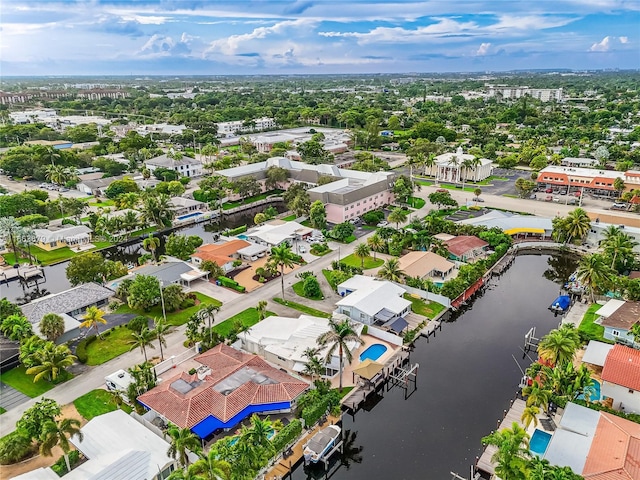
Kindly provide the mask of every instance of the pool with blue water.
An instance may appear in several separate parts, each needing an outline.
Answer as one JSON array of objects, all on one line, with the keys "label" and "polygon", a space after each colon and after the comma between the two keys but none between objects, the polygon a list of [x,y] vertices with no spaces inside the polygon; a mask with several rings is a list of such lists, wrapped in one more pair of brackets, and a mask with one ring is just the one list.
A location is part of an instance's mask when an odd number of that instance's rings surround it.
[{"label": "pool with blue water", "polygon": [[362,352],[359,358],[361,362],[367,359],[374,361],[378,359],[387,351],[387,346],[380,344],[371,344],[366,350]]},{"label": "pool with blue water", "polygon": [[552,437],[552,435],[548,433],[538,429],[536,429],[533,434],[530,440],[529,444],[529,448],[531,452],[539,456],[543,456],[545,452]]}]

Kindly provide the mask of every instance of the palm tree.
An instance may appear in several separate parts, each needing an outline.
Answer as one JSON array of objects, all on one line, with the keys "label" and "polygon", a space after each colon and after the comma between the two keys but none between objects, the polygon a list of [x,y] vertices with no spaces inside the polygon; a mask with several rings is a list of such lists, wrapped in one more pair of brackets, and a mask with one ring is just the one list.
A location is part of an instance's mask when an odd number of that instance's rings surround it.
[{"label": "palm tree", "polygon": [[151,252],[153,256],[155,262],[157,262],[156,253],[157,249],[160,244],[160,239],[157,237],[155,237],[151,234],[149,234],[148,237],[143,240],[142,245],[144,249]]},{"label": "palm tree", "polygon": [[306,348],[302,355],[308,359],[308,360],[302,373],[311,377],[312,383],[317,375],[319,378],[325,371],[325,367],[321,361],[317,356],[319,352],[317,348]]},{"label": "palm tree", "polygon": [[526,429],[528,429],[529,425],[533,422],[535,428],[538,424],[538,420],[537,416],[540,412],[540,408],[534,405],[529,406],[525,407],[522,414],[521,419]]},{"label": "palm tree", "polygon": [[14,217],[10,216],[11,217],[0,217],[0,238],[6,242],[8,240],[10,241],[14,255],[16,264],[18,263],[19,253],[17,248],[16,243],[22,230],[21,225],[16,221]]},{"label": "palm tree", "polygon": [[407,219],[408,215],[406,211],[400,208],[394,208],[388,216],[388,221],[396,224],[396,228],[399,229],[399,223],[404,223]]},{"label": "palm tree", "polygon": [[208,321],[209,337],[209,345],[211,348],[213,331],[212,328],[212,324],[215,320],[215,314],[220,310],[219,306],[213,304],[209,304],[200,308],[197,313],[197,314],[203,323],[205,319]]},{"label": "palm tree", "polygon": [[68,174],[66,167],[59,165],[51,165],[45,167],[45,178],[51,182],[56,184],[61,185],[65,184],[67,180]]},{"label": "palm tree", "polygon": [[77,357],[73,355],[66,345],[56,345],[51,342],[47,342],[43,347],[31,356],[34,365],[26,370],[27,375],[34,375],[34,383],[44,378],[50,381],[56,380],[60,374],[67,367],[73,365]]},{"label": "palm tree", "polygon": [[285,243],[285,244],[278,246],[272,248],[270,257],[269,262],[276,267],[280,267],[281,278],[282,298],[284,299],[284,267],[291,268],[294,266],[294,260],[295,256],[291,249],[289,245]]},{"label": "palm tree", "polygon": [[353,253],[356,257],[361,259],[361,268],[365,269],[364,268],[364,262],[367,257],[369,257],[370,253],[370,248],[368,244],[364,243],[359,243],[355,248]]},{"label": "palm tree", "polygon": [[273,445],[270,440],[270,436],[274,434],[274,428],[273,424],[268,417],[263,420],[258,415],[254,414],[250,418],[251,426],[247,428],[243,426],[241,432],[241,438],[243,442],[257,449],[264,449],[269,452],[273,452]]},{"label": "palm tree", "polygon": [[399,260],[395,258],[392,258],[385,261],[385,262],[378,272],[378,277],[391,281],[396,282],[400,282],[404,272],[400,269],[399,264]]},{"label": "palm tree", "polygon": [[98,337],[102,339],[99,329],[99,324],[106,324],[107,320],[103,318],[105,312],[101,310],[95,306],[90,306],[86,311],[84,317],[84,321],[78,326],[81,328],[85,328],[89,329],[94,328]]},{"label": "palm tree", "polygon": [[58,161],[61,157],[59,153],[58,154],[58,150],[52,147],[46,147],[45,150],[45,156],[47,156],[48,157],[53,167],[55,164],[55,160],[58,159]]},{"label": "palm tree", "polygon": [[619,233],[606,239],[602,244],[604,254],[611,258],[612,260],[610,267],[614,269],[619,255],[626,257],[633,257],[633,250],[638,244],[632,237],[618,230]]},{"label": "palm tree", "polygon": [[591,221],[586,212],[586,211],[581,208],[576,208],[567,215],[564,225],[567,236],[567,243],[570,243],[572,239],[576,238],[581,239],[587,234],[590,228]]},{"label": "palm tree", "polygon": [[128,343],[132,345],[131,349],[139,347],[144,355],[145,363],[148,361],[146,351],[146,347],[149,347],[155,350],[155,346],[151,342],[154,337],[154,332],[150,330],[145,325],[139,333],[135,332],[132,332],[133,339]]},{"label": "palm tree", "polygon": [[180,428],[174,425],[172,425],[167,432],[171,439],[171,444],[166,454],[177,460],[181,466],[185,467],[189,465],[189,460],[188,455],[190,451],[196,453],[200,452],[201,448],[201,443],[199,438],[188,428]]},{"label": "palm tree", "polygon": [[326,356],[326,363],[331,362],[332,357],[336,349],[338,349],[339,357],[339,384],[340,392],[342,389],[343,360],[345,357],[349,365],[352,361],[352,354],[348,347],[348,342],[358,342],[361,346],[364,342],[356,331],[355,326],[347,317],[343,320],[332,317],[329,321],[330,330],[320,335],[317,341],[320,346],[329,346]]},{"label": "palm tree", "polygon": [[543,411],[547,411],[549,402],[551,398],[553,392],[549,389],[540,385],[537,380],[534,380],[530,386],[523,388],[522,393],[523,397],[525,397],[527,406],[542,407]]},{"label": "palm tree", "polygon": [[263,321],[266,317],[267,301],[263,300],[262,300],[260,301],[259,301],[256,307],[256,310],[258,314],[259,321]]},{"label": "palm tree", "polygon": [[13,314],[4,319],[0,325],[0,331],[11,340],[17,341],[21,341],[34,335],[32,324],[24,316],[17,314]]},{"label": "palm tree", "polygon": [[68,455],[71,450],[71,445],[68,438],[76,435],[81,442],[83,439],[83,434],[80,428],[80,421],[73,418],[65,418],[58,422],[51,420],[46,421],[42,428],[40,451],[41,455],[51,456],[54,447],[58,445],[62,449],[68,473],[71,469]]},{"label": "palm tree", "polygon": [[513,422],[512,427],[502,429],[487,436],[482,439],[483,445],[492,445],[497,447],[496,453],[492,456],[491,461],[496,464],[495,472],[500,478],[512,480],[524,480],[526,477],[526,467],[529,456],[529,436],[526,432],[517,422]]},{"label": "palm tree", "polygon": [[[474,188],[474,194],[475,198],[478,199],[482,193],[482,190],[480,188],[476,188],[475,190]],[[476,204],[477,204],[477,200],[476,200]]]},{"label": "palm tree", "polygon": [[167,345],[166,340],[166,335],[169,331],[171,329],[171,325],[167,324],[165,319],[161,318],[154,318],[154,330],[151,332],[157,337],[159,344],[161,356],[161,361],[164,361],[163,346],[166,348]]},{"label": "palm tree", "polygon": [[427,170],[430,170],[436,163],[435,158],[435,154],[431,153],[425,157],[423,161],[424,169],[424,174],[426,177],[427,173]]},{"label": "palm tree", "polygon": [[578,280],[589,289],[592,303],[595,302],[595,292],[604,288],[611,281],[612,273],[608,265],[604,263],[604,260],[602,256],[597,254],[583,256],[579,263],[576,274]]},{"label": "palm tree", "polygon": [[461,162],[460,165],[461,170],[464,171],[464,176],[462,176],[462,189],[464,190],[465,183],[468,171],[475,167],[475,163],[474,163],[473,159],[466,159]]},{"label": "palm tree", "polygon": [[367,238],[367,243],[373,253],[374,260],[376,260],[376,252],[381,250],[386,246],[386,242],[375,232],[373,235]]},{"label": "palm tree", "polygon": [[575,352],[580,344],[580,339],[577,331],[573,328],[568,328],[565,326],[562,328],[553,330],[543,337],[538,346],[538,354],[545,360],[555,365],[563,365],[571,361]]},{"label": "palm tree", "polygon": [[201,455],[200,459],[188,468],[188,475],[194,475],[196,480],[231,480],[232,476],[232,472],[231,465],[227,461],[220,459],[218,453],[212,448],[207,456]]}]

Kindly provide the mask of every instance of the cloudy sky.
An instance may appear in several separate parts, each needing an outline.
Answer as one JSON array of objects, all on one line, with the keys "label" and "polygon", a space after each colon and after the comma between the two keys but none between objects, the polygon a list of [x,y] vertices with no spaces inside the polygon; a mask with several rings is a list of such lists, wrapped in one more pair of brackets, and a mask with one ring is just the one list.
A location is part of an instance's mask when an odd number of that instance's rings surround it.
[{"label": "cloudy sky", "polygon": [[242,74],[432,72],[562,68],[583,69],[620,68],[640,68],[640,0],[434,0],[422,1],[354,0],[1,0],[0,71],[2,75],[202,74],[207,75]]}]

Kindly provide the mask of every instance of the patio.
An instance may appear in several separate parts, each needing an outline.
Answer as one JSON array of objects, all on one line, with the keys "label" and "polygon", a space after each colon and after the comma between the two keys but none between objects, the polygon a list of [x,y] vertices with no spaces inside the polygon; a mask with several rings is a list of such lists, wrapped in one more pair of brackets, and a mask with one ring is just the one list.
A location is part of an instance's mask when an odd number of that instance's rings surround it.
[{"label": "patio", "polygon": [[[251,263],[250,267],[237,274],[234,278],[239,284],[245,287],[247,292],[250,292],[262,286],[263,284],[253,279],[256,274],[256,270],[261,267],[264,268],[269,259],[268,256],[257,260]],[[284,269],[285,275],[300,267],[296,264],[293,269],[287,268]],[[280,281],[278,277],[271,281]]]}]

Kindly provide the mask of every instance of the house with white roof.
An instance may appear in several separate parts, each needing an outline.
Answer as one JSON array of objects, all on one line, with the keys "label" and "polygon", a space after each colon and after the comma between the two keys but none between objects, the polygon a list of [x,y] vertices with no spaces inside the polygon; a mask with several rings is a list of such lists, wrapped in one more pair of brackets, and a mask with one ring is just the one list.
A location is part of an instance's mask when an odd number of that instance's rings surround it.
[{"label": "house with white roof", "polygon": [[[463,180],[477,182],[485,179],[491,175],[493,167],[493,162],[485,158],[477,159],[473,154],[463,154],[462,147],[458,147],[455,153],[450,152],[442,154],[436,157],[434,165],[425,169],[425,174],[436,177],[436,180],[440,181],[458,183]],[[465,168],[465,162],[476,161],[475,165]]]},{"label": "house with white roof", "polygon": [[[330,330],[329,319],[306,315],[302,315],[298,318],[294,318],[274,316],[268,317],[244,332],[238,335],[243,350],[259,355],[269,362],[298,373],[303,372],[309,360],[304,354],[307,349],[318,349],[317,340],[319,336]],[[318,355],[325,367],[325,377],[332,377],[339,373],[339,352],[335,351],[330,361],[326,361],[328,346],[319,350]],[[355,342],[348,342],[348,347],[352,354],[359,348],[359,344]],[[355,329],[356,333],[360,334],[364,325],[358,322]]]},{"label": "house with white roof", "polygon": [[166,154],[147,160],[145,163],[146,167],[152,172],[159,168],[163,168],[173,170],[178,173],[179,176],[194,177],[198,177],[203,175],[203,165],[201,161],[185,156],[178,159],[173,158]]},{"label": "house with white roof", "polygon": [[403,298],[403,294],[407,293],[405,289],[391,282],[361,275],[356,275],[337,286],[337,291],[344,298],[336,303],[337,308],[336,312],[346,315],[355,321],[370,325],[387,323],[411,313],[411,302]]},{"label": "house with white roof", "polygon": [[90,247],[92,229],[84,225],[68,226],[55,230],[47,229],[33,229],[37,239],[36,246],[47,251],[65,247],[76,248]]},{"label": "house with white roof", "polygon": [[259,226],[245,233],[246,239],[254,243],[271,247],[275,246],[279,246],[285,243],[292,245],[294,241],[300,241],[311,235],[313,229],[302,225],[294,221],[286,222],[279,220],[275,220]]}]

